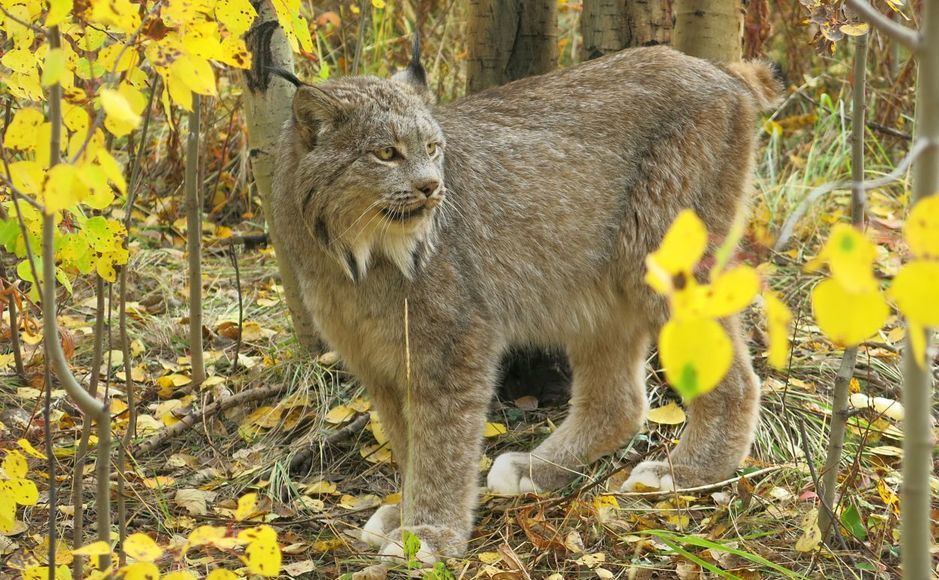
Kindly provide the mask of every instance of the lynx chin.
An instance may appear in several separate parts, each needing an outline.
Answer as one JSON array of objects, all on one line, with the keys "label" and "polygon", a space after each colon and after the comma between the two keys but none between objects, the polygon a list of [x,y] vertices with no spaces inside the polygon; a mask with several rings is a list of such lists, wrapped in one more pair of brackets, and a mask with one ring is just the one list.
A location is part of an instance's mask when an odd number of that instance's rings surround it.
[{"label": "lynx chin", "polygon": [[[464,552],[473,527],[483,430],[503,351],[514,344],[565,348],[574,370],[569,415],[535,450],[505,453],[495,459],[486,482],[494,493],[511,494],[554,489],[569,483],[593,461],[624,446],[642,426],[647,408],[643,367],[651,343],[668,314],[667,303],[643,283],[644,257],[657,248],[672,220],[683,208],[693,208],[714,235],[721,238],[748,204],[757,114],[774,106],[783,89],[766,63],[752,62],[718,66],[661,46],[628,50],[556,72],[518,81],[436,107],[428,92],[417,55],[409,68],[391,79],[357,77],[299,86],[278,147],[272,204],[272,233],[298,273],[305,301],[325,341],[341,355],[348,369],[365,385],[387,431],[403,484],[402,505],[379,508],[361,534],[389,557],[400,555],[403,529],[420,537],[424,561]],[[635,467],[624,487],[682,487],[714,482],[731,475],[748,452],[758,416],[759,384],[735,318],[723,321],[734,340],[735,362],[719,387],[690,404],[688,425],[669,462],[646,460]],[[409,321],[409,362],[405,353],[405,303]]]}]

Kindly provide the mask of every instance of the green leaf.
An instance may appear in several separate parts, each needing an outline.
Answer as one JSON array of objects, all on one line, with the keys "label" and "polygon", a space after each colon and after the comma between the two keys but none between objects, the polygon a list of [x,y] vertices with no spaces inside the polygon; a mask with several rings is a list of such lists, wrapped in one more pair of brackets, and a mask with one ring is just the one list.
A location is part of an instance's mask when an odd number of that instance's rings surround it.
[{"label": "green leaf", "polygon": [[859,513],[856,506],[852,505],[841,512],[841,523],[855,538],[861,541],[866,541],[868,533]]},{"label": "green leaf", "polygon": [[403,529],[402,534],[403,547],[404,555],[407,561],[408,568],[415,568],[420,567],[420,563],[416,557],[421,547],[421,541],[415,534]]}]

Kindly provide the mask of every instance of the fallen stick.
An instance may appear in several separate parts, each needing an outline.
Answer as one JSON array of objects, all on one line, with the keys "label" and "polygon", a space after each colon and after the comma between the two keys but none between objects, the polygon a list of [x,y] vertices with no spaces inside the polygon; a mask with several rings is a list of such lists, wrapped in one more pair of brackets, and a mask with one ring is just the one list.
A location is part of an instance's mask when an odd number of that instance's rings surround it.
[{"label": "fallen stick", "polygon": [[287,389],[287,383],[281,385],[252,389],[227,397],[209,404],[200,411],[194,411],[188,414],[179,421],[156,434],[133,448],[134,453],[141,454],[147,454],[165,445],[169,440],[182,434],[195,426],[197,422],[205,418],[239,405],[277,396]]}]

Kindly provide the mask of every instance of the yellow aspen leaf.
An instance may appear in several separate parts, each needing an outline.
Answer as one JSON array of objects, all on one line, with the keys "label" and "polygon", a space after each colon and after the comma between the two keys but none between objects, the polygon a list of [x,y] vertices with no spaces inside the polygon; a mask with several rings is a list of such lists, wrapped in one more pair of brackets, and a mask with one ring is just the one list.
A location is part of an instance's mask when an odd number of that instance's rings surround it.
[{"label": "yellow aspen leaf", "polygon": [[120,569],[121,577],[124,580],[159,580],[160,574],[158,567],[153,562],[138,562],[124,567]]},{"label": "yellow aspen leaf", "polygon": [[935,327],[939,326],[939,262],[931,262],[924,260],[916,260],[903,266],[897,274],[889,291],[890,296],[907,319],[922,326]]},{"label": "yellow aspen leaf", "polygon": [[926,348],[927,350],[926,330],[923,326],[910,320],[909,325],[909,332],[910,344],[914,354],[914,359],[921,368],[926,369]]},{"label": "yellow aspen leaf", "polygon": [[221,45],[215,59],[220,62],[241,69],[247,69],[251,67],[252,59],[252,55],[248,50],[244,39],[233,35],[230,35],[222,40]]},{"label": "yellow aspen leaf", "polygon": [[[91,0],[91,9],[90,20],[109,25],[125,33],[132,33],[139,27],[141,22],[138,5],[128,0]],[[96,50],[96,46],[87,50]]]},{"label": "yellow aspen leaf", "polygon": [[42,200],[46,213],[51,214],[72,207],[84,198],[89,192],[87,188],[79,178],[76,167],[66,163],[60,163],[51,168],[48,172],[46,182],[43,193]]},{"label": "yellow aspen leaf", "polygon": [[129,101],[125,95],[118,91],[109,89],[102,89],[100,93],[100,102],[106,113],[105,125],[109,132],[118,137],[129,134],[140,123],[141,119],[140,115],[134,111]]},{"label": "yellow aspen leaf", "polygon": [[371,463],[381,463],[391,461],[392,457],[391,446],[379,444],[360,446],[359,453],[362,458]]},{"label": "yellow aspen leaf", "polygon": [[28,472],[28,464],[26,459],[20,452],[13,450],[7,452],[2,465],[3,470],[7,477],[11,479],[18,479],[25,478]]},{"label": "yellow aspen leaf", "polygon": [[37,129],[44,121],[44,116],[42,112],[37,109],[29,108],[25,108],[17,111],[7,129],[3,142],[3,147],[11,149],[30,150],[35,149],[37,142]]},{"label": "yellow aspen leaf", "polygon": [[795,549],[800,552],[812,552],[821,544],[822,537],[818,522],[818,510],[814,508],[804,516],[800,526],[803,532],[800,538],[796,541]]},{"label": "yellow aspen leaf", "polygon": [[23,193],[38,197],[41,191],[44,178],[44,171],[42,166],[36,161],[24,160],[10,163],[9,168],[13,184],[17,189]]},{"label": "yellow aspen leaf", "polygon": [[912,252],[919,258],[939,259],[939,195],[933,195],[920,200],[913,208],[904,226],[904,236],[909,245]]},{"label": "yellow aspen leaf", "polygon": [[648,420],[656,423],[668,425],[674,425],[683,423],[686,419],[686,415],[682,408],[678,406],[675,402],[671,402],[663,406],[658,407],[649,411],[647,416]]},{"label": "yellow aspen leaf", "polygon": [[127,47],[122,43],[114,43],[101,49],[98,55],[98,61],[103,68],[108,71],[123,72],[128,70],[137,65],[140,59],[138,52],[131,47]]},{"label": "yellow aspen leaf", "polygon": [[35,74],[38,63],[37,56],[33,51],[22,48],[16,48],[6,52],[0,59],[0,64],[8,68],[17,73],[26,74]]},{"label": "yellow aspen leaf", "polygon": [[[26,568],[23,573],[23,580],[47,580],[49,577],[49,566],[32,566]],[[55,567],[53,576],[55,580],[72,580],[73,577],[70,568],[66,563]]]},{"label": "yellow aspen leaf", "polygon": [[[225,569],[218,568],[208,573],[205,580],[237,580],[238,576],[233,572]],[[164,580],[166,580],[166,576],[164,576]]]},{"label": "yellow aspen leaf", "polygon": [[5,491],[18,505],[29,506],[35,505],[38,501],[38,490],[34,482],[26,479],[11,479],[0,483],[7,490]]},{"label": "yellow aspen leaf", "polygon": [[703,223],[691,209],[686,209],[680,212],[666,233],[658,249],[646,257],[647,272],[645,278],[646,283],[658,292],[666,294],[673,290],[675,276],[684,276],[689,279],[695,266],[704,254],[707,244],[707,231]]},{"label": "yellow aspen leaf", "polygon": [[340,499],[339,506],[347,509],[354,510],[377,506],[381,504],[381,498],[375,495],[368,494],[358,496],[348,495],[343,495]]},{"label": "yellow aspen leaf", "polygon": [[[748,306],[759,291],[760,283],[759,277],[753,268],[745,265],[739,265],[719,275],[709,285],[691,286],[689,290],[694,298],[694,309],[698,316],[710,318],[721,318],[739,312]],[[680,318],[680,314],[676,309],[675,316]]]},{"label": "yellow aspen leaf", "polygon": [[73,0],[50,0],[50,7],[46,19],[46,27],[57,26],[69,20],[70,18],[73,7]]},{"label": "yellow aspen leaf", "polygon": [[768,293],[766,297],[766,313],[769,341],[768,363],[777,369],[784,369],[788,362],[790,348],[789,341],[789,325],[792,319],[792,315],[789,307],[773,293]]},{"label": "yellow aspen leaf", "polygon": [[326,422],[338,425],[346,422],[352,419],[358,412],[349,405],[339,405],[329,410],[324,418]]},{"label": "yellow aspen leaf", "polygon": [[865,235],[851,225],[840,223],[835,225],[825,245],[817,258],[807,265],[808,269],[816,268],[823,262],[828,262],[832,276],[845,289],[852,292],[868,292],[877,289],[877,283],[872,273],[872,266],[876,256],[876,247]]},{"label": "yellow aspen leaf", "polygon": [[239,498],[235,515],[235,519],[238,521],[242,521],[248,518],[257,512],[257,493],[248,493]]},{"label": "yellow aspen leaf", "polygon": [[214,526],[204,525],[196,528],[188,535],[188,547],[195,547],[205,545],[217,545],[226,538],[226,528],[219,526]]},{"label": "yellow aspen leaf", "polygon": [[725,331],[719,323],[710,319],[691,319],[682,321],[670,320],[663,327],[659,336],[659,352],[665,371],[667,380],[686,401],[690,400],[713,389],[727,373],[733,360],[733,346]]},{"label": "yellow aspen leaf", "polygon": [[854,346],[869,338],[881,328],[889,315],[889,308],[878,290],[857,293],[849,291],[834,279],[828,279],[819,283],[812,291],[811,298],[814,316],[822,332],[835,344],[842,347]]},{"label": "yellow aspen leaf", "polygon": [[127,185],[124,176],[124,172],[122,167],[106,149],[103,148],[98,150],[96,157],[97,162],[108,179],[122,194],[126,194]]},{"label": "yellow aspen leaf", "polygon": [[245,556],[242,560],[251,572],[269,577],[276,576],[280,570],[282,558],[276,535],[273,529],[266,525],[262,525],[239,532],[239,539],[248,541],[245,551]]},{"label": "yellow aspen leaf", "polygon": [[865,22],[860,22],[856,23],[851,23],[840,25],[840,31],[847,36],[862,36],[868,33],[869,29],[869,25]]},{"label": "yellow aspen leaf", "polygon": [[46,460],[47,456],[43,453],[35,449],[31,443],[25,439],[20,438],[17,442],[17,445],[22,449],[29,455],[37,459]]},{"label": "yellow aspen leaf", "polygon": [[[308,22],[305,17],[301,16],[298,10],[292,17],[292,23],[293,29],[299,43],[300,49],[304,52],[309,53],[313,52],[313,44]],[[320,61],[324,63],[326,61]]]},{"label": "yellow aspen leaf", "polygon": [[386,4],[385,0],[371,0],[371,3],[374,8],[380,10],[385,8]]},{"label": "yellow aspen leaf", "polygon": [[60,48],[48,50],[45,57],[41,78],[41,86],[48,87],[61,82],[63,76],[66,71],[66,55],[64,50]]},{"label": "yellow aspen leaf", "polygon": [[127,536],[123,544],[123,549],[126,555],[136,560],[144,562],[153,562],[161,556],[163,551],[149,535],[142,533],[135,533]]},{"label": "yellow aspen leaf", "polygon": [[337,490],[336,484],[331,482],[323,481],[318,481],[307,485],[304,489],[304,493],[309,494],[335,494]]},{"label": "yellow aspen leaf", "polygon": [[257,15],[256,11],[249,0],[219,0],[215,5],[215,11],[216,19],[224,25],[225,27],[233,36],[238,37],[245,33],[251,26]]},{"label": "yellow aspen leaf", "polygon": [[170,65],[170,74],[171,78],[180,82],[192,92],[202,95],[216,95],[215,77],[211,65],[206,59],[187,55],[182,55]]},{"label": "yellow aspen leaf", "polygon": [[16,504],[12,497],[5,493],[5,487],[0,481],[0,533],[8,534],[14,531],[16,524]]},{"label": "yellow aspen leaf", "polygon": [[484,429],[484,437],[489,438],[496,437],[501,435],[505,435],[508,431],[506,426],[502,423],[492,422],[486,422]]},{"label": "yellow aspen leaf", "polygon": [[111,554],[111,548],[109,544],[102,540],[100,540],[81,547],[72,551],[73,555],[88,556],[99,556]]},{"label": "yellow aspen leaf", "polygon": [[377,443],[381,445],[388,443],[388,437],[382,424],[376,412],[370,412],[370,420],[369,427]]}]

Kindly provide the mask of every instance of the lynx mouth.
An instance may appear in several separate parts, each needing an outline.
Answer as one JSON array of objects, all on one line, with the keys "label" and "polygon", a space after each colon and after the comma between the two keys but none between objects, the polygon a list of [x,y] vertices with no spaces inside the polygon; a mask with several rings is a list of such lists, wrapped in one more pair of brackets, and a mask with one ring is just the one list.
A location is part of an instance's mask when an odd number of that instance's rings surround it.
[{"label": "lynx mouth", "polygon": [[380,208],[380,212],[387,218],[393,221],[404,222],[423,216],[429,209],[426,205],[420,205],[420,206],[409,208],[392,208],[384,207]]}]

